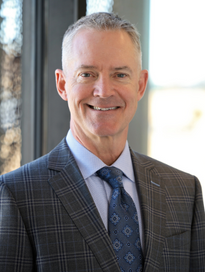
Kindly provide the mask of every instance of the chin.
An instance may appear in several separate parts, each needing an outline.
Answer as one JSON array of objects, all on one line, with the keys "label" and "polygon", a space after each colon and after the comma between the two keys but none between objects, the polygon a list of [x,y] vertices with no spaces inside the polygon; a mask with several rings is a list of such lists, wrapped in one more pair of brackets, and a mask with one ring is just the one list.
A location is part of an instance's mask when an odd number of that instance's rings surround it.
[{"label": "chin", "polygon": [[119,130],[115,129],[114,128],[110,126],[109,128],[101,128],[103,127],[99,128],[91,129],[90,132],[94,135],[98,137],[113,137],[119,134]]}]

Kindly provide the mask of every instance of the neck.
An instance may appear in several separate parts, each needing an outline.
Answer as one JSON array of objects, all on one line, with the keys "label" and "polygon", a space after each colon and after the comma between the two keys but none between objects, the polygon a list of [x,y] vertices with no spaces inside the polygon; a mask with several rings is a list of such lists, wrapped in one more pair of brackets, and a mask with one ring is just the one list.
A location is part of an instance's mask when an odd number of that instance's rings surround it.
[{"label": "neck", "polygon": [[120,137],[116,136],[115,137],[109,136],[102,136],[104,137],[96,136],[91,138],[79,133],[76,133],[75,128],[74,130],[71,126],[71,130],[73,135],[76,140],[91,152],[99,158],[107,165],[111,165],[116,161],[123,151],[124,149],[127,137],[122,137],[122,134]]}]

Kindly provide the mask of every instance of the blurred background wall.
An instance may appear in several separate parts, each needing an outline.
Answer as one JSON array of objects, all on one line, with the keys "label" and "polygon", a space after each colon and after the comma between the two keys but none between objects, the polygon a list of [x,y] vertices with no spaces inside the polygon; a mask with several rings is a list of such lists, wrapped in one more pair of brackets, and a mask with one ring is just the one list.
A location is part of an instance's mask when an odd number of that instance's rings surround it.
[{"label": "blurred background wall", "polygon": [[56,68],[61,68],[61,44],[63,35],[68,26],[84,15],[99,11],[114,12],[134,23],[141,34],[141,38],[143,57],[143,69],[148,69],[150,75],[146,93],[139,104],[137,112],[130,126],[128,139],[132,148],[141,153],[146,154],[182,170],[195,175],[199,178],[205,190],[205,173],[203,169],[205,164],[205,147],[204,143],[205,131],[205,39],[204,31],[205,17],[203,13],[205,6],[205,0],[141,0],[43,0],[0,0],[0,174],[5,173],[50,151],[66,134],[69,127],[69,112],[66,104],[56,93],[54,73]]}]

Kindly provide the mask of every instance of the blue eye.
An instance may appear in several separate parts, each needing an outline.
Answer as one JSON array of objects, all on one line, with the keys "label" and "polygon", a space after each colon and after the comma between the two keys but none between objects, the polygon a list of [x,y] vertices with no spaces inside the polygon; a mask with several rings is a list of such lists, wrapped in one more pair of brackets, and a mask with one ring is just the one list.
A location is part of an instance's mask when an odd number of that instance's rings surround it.
[{"label": "blue eye", "polygon": [[81,76],[84,77],[90,77],[92,75],[89,73],[82,73]]},{"label": "blue eye", "polygon": [[116,77],[122,78],[126,77],[126,74],[121,73],[116,75],[118,76]]}]

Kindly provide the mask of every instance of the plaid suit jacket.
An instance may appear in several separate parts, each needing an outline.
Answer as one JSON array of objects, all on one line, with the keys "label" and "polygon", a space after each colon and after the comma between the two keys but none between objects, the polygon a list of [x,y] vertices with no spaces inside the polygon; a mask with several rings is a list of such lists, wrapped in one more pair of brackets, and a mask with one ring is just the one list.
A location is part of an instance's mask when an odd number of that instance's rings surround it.
[{"label": "plaid suit jacket", "polygon": [[[0,180],[0,272],[23,272],[38,271],[49,272],[84,271],[95,272],[99,271],[110,272],[120,272],[110,239],[87,187],[72,155],[64,139],[56,148],[47,155],[22,167],[15,171],[2,176]],[[143,219],[145,237],[144,258],[145,256],[144,272],[205,271],[205,217],[200,184],[196,178],[152,159],[131,151],[136,178],[136,183],[139,193]]]}]

